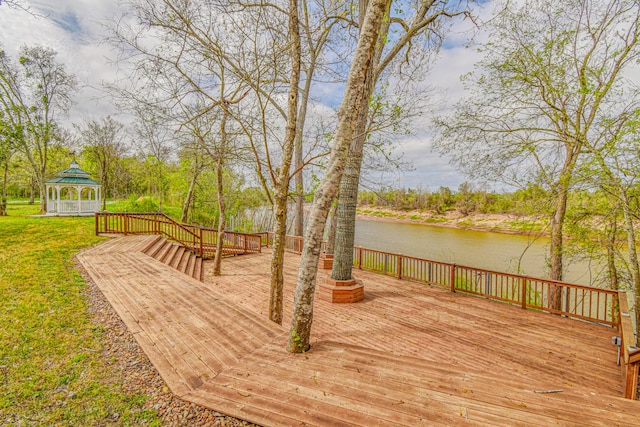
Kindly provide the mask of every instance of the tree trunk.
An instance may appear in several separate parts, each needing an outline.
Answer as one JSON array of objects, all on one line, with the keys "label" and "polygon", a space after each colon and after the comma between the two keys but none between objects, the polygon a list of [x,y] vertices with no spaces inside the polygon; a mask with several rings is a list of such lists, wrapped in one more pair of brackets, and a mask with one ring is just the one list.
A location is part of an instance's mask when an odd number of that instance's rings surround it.
[{"label": "tree trunk", "polygon": [[[556,185],[556,197],[555,210],[551,220],[550,253],[550,279],[559,281],[563,281],[563,241],[564,223],[566,216],[568,195],[574,167],[575,163],[580,152],[579,147],[574,147],[571,143],[565,143],[566,157]],[[553,286],[549,295],[549,307],[560,311],[562,304],[562,298],[561,287]]]},{"label": "tree trunk", "polygon": [[609,280],[611,289],[618,290],[618,275],[616,266],[615,261],[616,256],[615,247],[617,231],[617,215],[614,211],[611,222],[610,227],[607,233],[607,263]]},{"label": "tree trunk", "polygon": [[0,216],[7,216],[7,190],[6,192],[7,186],[8,171],[9,163],[9,156],[3,161],[3,175],[2,184],[0,190]]},{"label": "tree trunk", "polygon": [[303,164],[303,134],[306,118],[309,93],[311,89],[312,76],[314,67],[313,60],[307,71],[305,83],[300,104],[300,110],[297,117],[296,134],[294,153],[294,168],[299,171],[295,175],[295,190],[296,218],[294,232],[295,236],[302,236],[304,231],[304,201],[305,197],[304,186],[303,172],[302,168]]},{"label": "tree trunk", "polygon": [[29,186],[30,193],[29,191],[29,204],[32,205],[35,203],[35,193],[36,181],[32,173]]},{"label": "tree trunk", "polygon": [[[550,279],[561,281],[563,277],[563,236],[564,220],[566,215],[567,199],[567,190],[564,185],[560,185],[556,199],[556,207],[551,223],[550,250]],[[561,287],[553,286],[549,298],[549,307],[557,310],[561,309],[562,300]]]},{"label": "tree trunk", "polygon": [[371,72],[372,60],[383,19],[389,9],[390,0],[370,0],[350,70],[342,103],[338,112],[338,122],[334,142],[326,172],[315,194],[313,205],[309,214],[294,300],[294,305],[287,349],[289,352],[300,353],[309,349],[310,336],[313,317],[313,303],[320,249],[326,220],[331,204],[335,198],[346,164],[349,148],[353,140],[360,113],[359,109],[370,96],[370,87],[366,82]]},{"label": "tree trunk", "polygon": [[283,275],[284,247],[286,231],[287,209],[287,199],[289,191],[290,169],[294,148],[296,134],[298,99],[299,86],[301,69],[301,43],[299,31],[298,8],[297,0],[289,0],[289,38],[292,67],[288,98],[288,113],[283,152],[274,198],[276,227],[274,233],[274,241],[271,264],[271,272],[269,317],[274,323],[282,324],[283,312]]},{"label": "tree trunk", "polygon": [[[352,280],[353,254],[358,189],[361,168],[363,147],[365,139],[364,133],[366,126],[367,118],[361,115],[368,115],[368,99],[361,107],[361,113],[357,127],[358,135],[352,144],[344,174],[340,186],[337,212],[337,219],[334,256],[331,278],[335,280]],[[367,85],[371,90],[372,86],[367,81]]]},{"label": "tree trunk", "polygon": [[[624,190],[620,190],[621,198],[623,202],[623,212],[627,237],[627,242],[629,261],[633,282],[633,286],[635,294],[635,305],[636,331],[638,331],[640,327],[640,266],[637,251],[637,244],[631,209],[628,197]],[[636,345],[640,345],[640,334],[636,333]]]},{"label": "tree trunk", "polygon": [[[40,206],[40,213],[45,214],[47,209],[46,200],[46,189],[45,182],[47,174],[48,154],[48,146],[49,138],[47,137],[46,141],[43,147],[43,157],[41,161],[41,167],[38,174],[36,176],[36,181],[39,194]],[[78,199],[79,201],[79,194]]]},{"label": "tree trunk", "polygon": [[[359,110],[359,115],[353,142],[351,144],[347,165],[340,185],[337,216],[334,258],[332,269],[331,278],[335,280],[352,280],[353,260],[353,254],[357,201],[364,145],[367,135],[366,131],[369,117],[369,99],[375,87],[374,73],[379,65],[384,43],[380,39],[372,57],[372,64],[365,80],[366,91],[370,94],[363,100]],[[362,18],[366,13],[368,0],[360,0],[359,4],[361,21],[359,25],[363,25]],[[384,23],[379,34],[385,34],[388,30],[388,23]]]},{"label": "tree trunk", "polygon": [[336,232],[338,219],[337,214],[337,210],[338,206],[337,203],[334,203],[331,208],[330,214],[330,219],[328,228],[327,233],[327,241],[325,251],[326,254],[335,254],[335,246]]},{"label": "tree trunk", "polygon": [[218,277],[221,273],[221,264],[226,223],[226,207],[223,188],[223,157],[220,156],[216,165],[217,185],[218,206],[219,210],[218,227],[217,239],[215,257],[214,255],[213,275]]},{"label": "tree trunk", "polygon": [[270,296],[269,317],[274,323],[282,324],[283,312],[283,285],[284,279],[283,275],[284,255],[286,232],[287,206],[287,189],[278,189],[274,195],[274,214],[275,224],[273,246],[270,273],[271,271]]},{"label": "tree trunk", "polygon": [[[219,276],[221,273],[221,262],[222,258],[226,223],[226,207],[224,195],[223,169],[224,163],[224,157],[227,145],[227,140],[226,123],[229,112],[227,108],[228,106],[223,98],[222,106],[223,110],[220,125],[220,143],[216,165],[217,190],[219,214],[218,221],[218,227],[215,256],[214,254],[213,276]],[[221,87],[221,95],[224,96],[223,87]],[[196,170],[198,169],[196,164]]]},{"label": "tree trunk", "polygon": [[193,201],[193,196],[195,189],[196,184],[201,171],[196,160],[196,166],[194,170],[187,194],[186,195],[183,204],[181,218],[181,222],[186,223],[188,222],[189,212],[191,208]]}]

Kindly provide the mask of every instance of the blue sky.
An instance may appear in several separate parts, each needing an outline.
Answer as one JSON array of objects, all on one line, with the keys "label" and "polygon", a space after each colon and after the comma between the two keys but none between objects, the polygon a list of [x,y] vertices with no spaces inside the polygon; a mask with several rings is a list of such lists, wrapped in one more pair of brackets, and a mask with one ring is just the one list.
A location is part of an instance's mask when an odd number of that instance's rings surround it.
[{"label": "blue sky", "polygon": [[[99,42],[102,34],[104,21],[122,11],[114,0],[57,0],[53,2],[42,0],[21,0],[23,5],[28,5],[37,16],[33,16],[20,10],[8,8],[4,2],[0,7],[0,41],[10,55],[15,56],[21,45],[40,44],[49,46],[58,51],[60,60],[67,64],[68,70],[76,75],[81,85],[67,123],[80,123],[86,119],[99,119],[109,114],[118,118],[118,112],[100,90],[101,81],[113,81],[117,76],[117,68],[110,60],[114,55],[110,47]],[[437,190],[441,185],[455,189],[466,179],[437,154],[431,151],[428,121],[426,117],[415,133],[404,137],[398,149],[413,166],[413,171],[384,177],[384,183],[392,186],[431,189]],[[447,108],[463,96],[463,89],[458,76],[471,70],[478,57],[475,49],[466,48],[470,23],[455,26],[445,43],[438,60],[427,79],[428,83],[444,93],[445,102],[442,108]],[[322,96],[334,104],[340,96],[330,89]]]}]

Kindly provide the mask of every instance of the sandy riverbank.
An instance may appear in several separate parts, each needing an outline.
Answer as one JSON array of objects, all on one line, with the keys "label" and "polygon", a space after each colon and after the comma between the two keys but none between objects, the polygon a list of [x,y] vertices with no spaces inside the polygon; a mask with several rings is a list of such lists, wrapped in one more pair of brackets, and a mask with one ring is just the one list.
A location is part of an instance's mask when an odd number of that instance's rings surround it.
[{"label": "sandy riverbank", "polygon": [[464,215],[458,211],[451,211],[441,214],[431,211],[399,211],[376,207],[362,207],[357,209],[357,219],[391,222],[417,224],[471,230],[497,232],[511,234],[544,234],[544,222],[533,217],[525,217],[507,214],[476,214]]}]

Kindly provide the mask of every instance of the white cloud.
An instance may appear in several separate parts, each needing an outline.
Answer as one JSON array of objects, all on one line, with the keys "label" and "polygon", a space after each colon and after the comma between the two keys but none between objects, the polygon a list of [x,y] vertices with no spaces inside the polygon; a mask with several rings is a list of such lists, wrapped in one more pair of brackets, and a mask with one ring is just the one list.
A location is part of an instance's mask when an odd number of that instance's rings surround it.
[{"label": "white cloud", "polygon": [[[111,48],[105,44],[99,44],[104,30],[103,24],[113,16],[119,16],[123,11],[114,0],[58,0],[54,2],[43,0],[22,0],[22,4],[29,7],[37,16],[31,15],[21,10],[0,5],[0,41],[9,54],[14,57],[21,46],[38,44],[51,47],[58,52],[60,61],[66,64],[68,70],[76,75],[81,85],[76,97],[76,103],[70,113],[67,123],[80,123],[86,118],[100,118],[108,114],[117,115],[117,111],[100,90],[103,81],[114,81],[117,75],[117,68],[108,60],[112,55]],[[479,56],[474,48],[465,48],[472,24],[467,20],[455,26],[447,39],[437,61],[427,79],[427,84],[443,91],[446,99],[446,108],[462,97],[464,92],[459,76],[470,71]],[[417,135],[406,138],[398,149],[405,152],[405,158],[413,163],[415,170],[398,177],[395,185],[407,187],[437,188],[444,185],[455,189],[464,179],[445,159],[432,152],[430,140],[423,131],[417,131]],[[336,85],[328,85],[314,90],[314,98],[334,108],[340,101],[343,95],[337,92]],[[324,108],[317,105],[310,112],[311,116],[323,115]],[[479,15],[486,15],[490,7],[489,1],[479,7]],[[329,109],[325,112],[329,115],[334,113]]]},{"label": "white cloud", "polygon": [[58,52],[58,60],[65,64],[68,72],[75,74],[80,85],[75,97],[76,102],[71,110],[66,124],[81,122],[85,118],[98,118],[118,112],[104,97],[101,88],[101,81],[112,81],[116,74],[116,68],[109,62],[110,47],[100,43],[105,20],[119,11],[114,1],[96,0],[69,0],[50,2],[39,0],[25,1],[21,2],[32,14],[16,8],[9,8],[4,5],[0,6],[0,41],[9,55],[15,58],[22,46],[40,45],[49,47]]}]

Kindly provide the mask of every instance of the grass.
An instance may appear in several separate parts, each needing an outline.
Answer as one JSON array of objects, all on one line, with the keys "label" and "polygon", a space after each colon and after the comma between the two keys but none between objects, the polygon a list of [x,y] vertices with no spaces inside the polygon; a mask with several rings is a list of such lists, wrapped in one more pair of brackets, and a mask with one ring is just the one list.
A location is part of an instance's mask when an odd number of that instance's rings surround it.
[{"label": "grass", "polygon": [[114,413],[118,425],[133,425],[145,420],[149,424],[159,424],[156,413],[142,408],[147,396],[125,393],[116,373],[110,371],[100,354],[103,337],[101,327],[91,322],[87,310],[86,284],[74,266],[74,255],[82,248],[99,242],[101,238],[93,235],[93,218],[59,217],[46,218],[26,216],[37,213],[38,207],[14,201],[8,205],[9,216],[0,218],[0,323],[0,381],[2,391],[0,395],[0,425],[114,425]]}]

